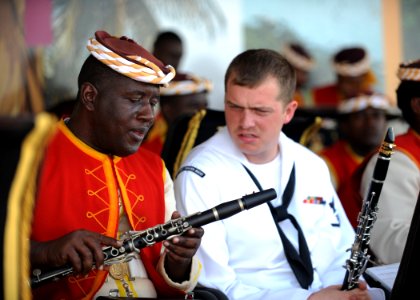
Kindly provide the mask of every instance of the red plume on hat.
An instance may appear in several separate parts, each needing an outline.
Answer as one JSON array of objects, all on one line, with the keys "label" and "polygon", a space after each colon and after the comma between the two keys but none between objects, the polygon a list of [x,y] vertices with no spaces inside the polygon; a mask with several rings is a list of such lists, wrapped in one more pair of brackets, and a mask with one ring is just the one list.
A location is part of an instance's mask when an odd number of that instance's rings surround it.
[{"label": "red plume on hat", "polygon": [[87,47],[93,56],[106,65],[118,72],[137,81],[149,83],[166,85],[175,75],[175,69],[171,66],[164,66],[162,62],[133,40],[124,36],[119,38],[115,37],[104,31],[97,31],[94,38],[89,39]]}]

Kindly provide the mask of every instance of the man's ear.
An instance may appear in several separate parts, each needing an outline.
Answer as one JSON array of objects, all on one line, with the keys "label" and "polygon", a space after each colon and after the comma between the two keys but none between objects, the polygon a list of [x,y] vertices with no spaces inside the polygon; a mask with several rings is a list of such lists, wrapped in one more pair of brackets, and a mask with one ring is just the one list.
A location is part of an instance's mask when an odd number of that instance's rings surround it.
[{"label": "man's ear", "polygon": [[84,82],[81,86],[81,91],[80,98],[81,96],[81,101],[85,108],[90,111],[93,111],[95,106],[95,101],[98,94],[98,92],[95,86],[88,82]]},{"label": "man's ear", "polygon": [[290,122],[291,121],[298,106],[298,102],[294,100],[293,100],[287,104],[285,108],[285,113],[284,124],[286,124]]}]

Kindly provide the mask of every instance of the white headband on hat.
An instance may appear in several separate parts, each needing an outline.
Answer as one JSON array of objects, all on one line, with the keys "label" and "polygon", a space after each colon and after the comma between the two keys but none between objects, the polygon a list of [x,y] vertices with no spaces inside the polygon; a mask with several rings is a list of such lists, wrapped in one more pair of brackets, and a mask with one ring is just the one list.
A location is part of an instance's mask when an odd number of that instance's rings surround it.
[{"label": "white headband on hat", "polygon": [[211,91],[213,87],[212,82],[204,78],[200,78],[196,76],[189,75],[185,80],[176,81],[174,80],[170,82],[167,86],[161,88],[160,91],[161,96],[169,96],[180,95],[195,94],[206,91],[209,92]]},{"label": "white headband on hat", "polygon": [[370,60],[367,54],[363,57],[363,59],[359,61],[354,63],[344,62],[333,62],[333,66],[337,74],[344,76],[350,76],[352,77],[359,76],[366,73],[370,70]]},{"label": "white headband on hat", "polygon": [[287,60],[296,68],[301,70],[308,71],[312,70],[315,64],[313,60],[297,53],[291,48],[289,44],[283,45],[283,49],[282,53],[286,59]]},{"label": "white headband on hat", "polygon": [[119,55],[96,40],[97,39],[92,38],[88,40],[87,47],[88,49],[94,57],[114,70],[137,81],[156,84],[161,84],[165,85],[172,80],[175,75],[175,69],[171,66],[166,66],[170,71],[167,75],[156,65],[152,62],[142,57],[135,55],[128,57],[140,63],[138,64],[130,61]]},{"label": "white headband on hat", "polygon": [[387,111],[391,109],[390,101],[386,96],[379,94],[375,94],[371,95],[364,95],[344,100],[339,104],[338,109],[339,114],[346,114],[361,111],[371,107],[371,108],[380,109]]},{"label": "white headband on hat", "polygon": [[412,61],[412,62],[407,63],[400,66],[398,70],[397,75],[400,80],[415,81],[420,81],[420,69],[418,68],[413,68],[408,66],[416,61]]}]

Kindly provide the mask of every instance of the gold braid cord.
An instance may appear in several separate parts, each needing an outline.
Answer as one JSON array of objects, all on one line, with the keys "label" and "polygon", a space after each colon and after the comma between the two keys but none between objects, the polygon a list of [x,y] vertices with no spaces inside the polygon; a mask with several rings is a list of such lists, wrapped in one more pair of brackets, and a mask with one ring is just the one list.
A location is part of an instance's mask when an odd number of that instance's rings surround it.
[{"label": "gold braid cord", "polygon": [[306,146],[310,143],[311,140],[320,129],[322,125],[322,118],[318,116],[317,116],[312,124],[305,129],[300,138],[299,143]]},{"label": "gold braid cord", "polygon": [[30,238],[31,226],[36,189],[36,180],[38,172],[38,168],[43,156],[43,152],[51,134],[55,131],[56,117],[47,113],[41,113],[36,116],[34,127],[31,132],[27,135],[22,144],[21,153],[14,178],[11,187],[8,201],[5,228],[4,253],[3,269],[4,279],[4,295],[5,299],[17,299],[30,300],[32,297],[29,283],[30,273]]},{"label": "gold braid cord", "polygon": [[174,164],[173,173],[173,177],[174,179],[181,165],[192,148],[196,139],[201,122],[206,114],[206,110],[204,109],[198,112],[193,116],[189,122],[187,131],[184,137],[179,151]]}]

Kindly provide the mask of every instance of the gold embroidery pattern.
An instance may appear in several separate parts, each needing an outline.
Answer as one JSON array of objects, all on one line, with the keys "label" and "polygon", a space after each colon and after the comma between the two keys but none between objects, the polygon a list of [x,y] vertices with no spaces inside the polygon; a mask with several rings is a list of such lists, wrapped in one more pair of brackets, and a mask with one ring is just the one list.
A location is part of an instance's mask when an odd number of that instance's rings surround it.
[{"label": "gold embroidery pattern", "polygon": [[[102,164],[101,165],[91,170],[85,168],[85,173],[87,176],[91,176],[97,180],[102,185],[96,190],[87,189],[88,196],[97,198],[103,203],[104,207],[96,212],[87,211],[85,216],[89,219],[93,219],[103,230],[102,234],[105,234],[107,230],[107,223],[103,224],[100,220],[99,216],[103,214],[109,214],[109,206],[110,206],[108,198],[108,188],[105,181],[96,174],[101,174],[104,168]],[[93,282],[98,272],[94,271],[89,273],[89,275],[85,277],[83,276],[69,276],[67,281],[71,284],[76,284],[79,289],[83,294],[84,296],[88,296],[89,291],[84,290],[82,282],[89,281]],[[108,218],[105,219],[108,220]]]},{"label": "gold embroidery pattern", "polygon": [[[86,194],[97,199],[105,206],[103,208],[95,212],[89,211],[86,214],[87,218],[95,220],[96,222],[104,231],[105,234],[107,230],[107,224],[102,222],[100,216],[104,214],[109,214],[110,206],[108,195],[108,189],[106,181],[101,179],[104,168],[103,164],[91,170],[85,168],[85,174],[94,178],[102,185],[96,190],[88,189]],[[140,216],[134,213],[135,208],[142,202],[144,201],[144,195],[140,194],[136,194],[132,189],[126,188],[137,179],[136,174],[128,174],[121,169],[115,166],[115,170],[120,176],[124,186],[120,188],[125,190],[128,197],[131,198],[132,208],[132,217],[135,229],[139,223],[144,223],[148,219],[144,216]],[[70,276],[68,279],[69,283],[76,284],[83,294],[87,296],[87,291],[83,290],[82,282],[88,280],[93,280],[96,276],[96,272],[92,272],[88,277],[80,277]]]},{"label": "gold embroidery pattern", "polygon": [[[143,223],[147,220],[145,216],[137,216],[134,212],[132,214],[133,218],[134,226],[136,229],[139,223]],[[136,200],[134,204],[133,205],[133,212],[134,210],[134,209],[137,205],[140,202],[144,201],[144,196],[142,195],[138,195],[141,197],[136,198]],[[137,221],[135,222],[134,223],[134,218]]]},{"label": "gold embroidery pattern", "polygon": [[88,291],[84,290],[82,285],[80,283],[84,281],[93,280],[96,276],[96,272],[94,271],[88,274],[92,274],[85,277],[83,275],[75,276],[69,276],[68,278],[68,282],[72,284],[76,284],[80,290],[83,294],[85,297],[88,293]]},{"label": "gold embroidery pattern", "polygon": [[136,180],[137,178],[135,174],[127,174],[123,169],[116,167],[116,168],[122,179],[124,183],[124,187],[126,191],[128,196],[134,200],[132,202],[131,200],[132,206],[132,211],[133,225],[135,229],[139,223],[144,223],[148,219],[144,216],[138,216],[135,212],[134,214],[135,209],[140,203],[144,201],[144,195],[140,194],[136,194],[133,190],[129,189],[128,187],[131,182]]},{"label": "gold embroidery pattern", "polygon": [[[88,211],[87,213],[87,217],[96,221],[106,233],[107,226],[101,222],[98,216],[109,212],[109,205],[108,198],[101,196],[107,193],[108,189],[105,181],[100,178],[97,173],[103,170],[103,166],[101,165],[96,168],[92,170],[85,169],[85,173],[90,176],[92,176],[103,185],[103,186],[96,190],[88,190],[87,192],[89,196],[98,198],[104,204],[104,208],[96,212]],[[135,208],[142,202],[144,201],[144,195],[140,194],[137,194],[132,190],[128,188],[129,184],[137,179],[136,174],[127,174],[123,169],[116,167],[116,170],[122,179],[127,196],[132,199],[132,215],[135,229],[139,223],[143,223],[148,219],[144,216],[140,216],[134,213]]]},{"label": "gold embroidery pattern", "polygon": [[103,166],[102,164],[96,168],[92,170],[85,169],[85,171],[86,175],[91,176],[92,176],[103,185],[103,186],[96,190],[96,191],[88,189],[87,194],[92,197],[96,197],[98,199],[103,203],[105,207],[99,211],[95,212],[88,211],[86,214],[87,218],[92,219],[93,219],[100,225],[102,229],[106,232],[107,228],[106,224],[103,224],[98,217],[99,215],[109,213],[109,205],[108,198],[103,197],[102,194],[107,195],[108,189],[105,181],[100,178],[100,177],[95,174],[103,170]]}]

